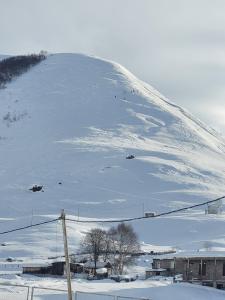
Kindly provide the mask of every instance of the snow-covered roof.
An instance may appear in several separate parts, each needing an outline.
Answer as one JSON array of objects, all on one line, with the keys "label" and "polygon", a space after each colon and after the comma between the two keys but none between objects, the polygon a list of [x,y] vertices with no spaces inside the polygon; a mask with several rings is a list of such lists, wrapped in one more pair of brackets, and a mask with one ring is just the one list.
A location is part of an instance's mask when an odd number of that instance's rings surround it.
[{"label": "snow-covered roof", "polygon": [[28,264],[23,264],[23,267],[26,268],[34,268],[47,267],[51,266],[51,264],[43,262],[44,263],[32,263],[30,264],[26,263]]},{"label": "snow-covered roof", "polygon": [[75,262],[71,264],[82,266],[86,265],[84,263],[76,262]]},{"label": "snow-covered roof", "polygon": [[52,263],[65,263],[65,259],[62,259],[58,260],[54,260],[50,262]]},{"label": "snow-covered roof", "polygon": [[107,268],[100,268],[96,270],[96,273],[99,274],[103,274],[107,273]]},{"label": "snow-covered roof", "polygon": [[143,252],[150,253],[151,251],[159,253],[164,253],[175,252],[173,247],[169,246],[161,246],[153,245],[142,242],[141,247],[141,249]]},{"label": "snow-covered roof", "polygon": [[156,269],[148,269],[145,271],[150,272],[161,272],[166,271],[166,269],[160,268]]},{"label": "snow-covered roof", "polygon": [[154,259],[160,259],[158,260],[165,259],[182,258],[208,258],[208,257],[212,258],[216,257],[225,259],[225,252],[223,251],[183,251],[176,253],[157,256],[154,257]]},{"label": "snow-covered roof", "polygon": [[[95,268],[95,264],[94,261],[89,261],[85,263],[84,266],[84,267],[89,268]],[[100,269],[98,268],[103,268],[110,262],[97,262],[96,264],[96,268]]]}]

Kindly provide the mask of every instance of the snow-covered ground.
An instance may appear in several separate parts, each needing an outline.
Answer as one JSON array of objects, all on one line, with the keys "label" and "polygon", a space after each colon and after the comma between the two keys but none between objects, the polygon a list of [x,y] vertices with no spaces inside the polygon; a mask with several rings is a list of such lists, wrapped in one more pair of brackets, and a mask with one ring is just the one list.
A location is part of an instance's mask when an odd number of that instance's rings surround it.
[{"label": "snow-covered ground", "polygon": [[[0,231],[54,218],[60,215],[60,211],[63,207],[71,218],[109,218],[142,216],[144,211],[161,212],[215,198],[224,194],[225,171],[225,143],[223,138],[184,110],[172,103],[149,85],[142,82],[120,65],[93,57],[76,54],[57,54],[48,56],[46,60],[13,81],[0,91],[0,194]],[[225,214],[213,216],[204,214],[204,208],[176,215],[133,222],[135,229],[139,235],[144,249],[161,250],[176,248],[182,250],[225,250]],[[61,226],[58,222],[31,229],[0,236],[0,257],[3,261],[8,255],[27,262],[29,259],[44,260],[48,257],[62,255],[62,237]],[[154,292],[160,289],[165,296],[170,289],[175,294],[188,289],[188,294],[197,293],[203,300],[203,295],[210,295],[207,289],[186,285],[179,286],[158,282],[159,287],[150,288],[152,295],[159,299]],[[68,222],[70,252],[76,252],[81,238],[93,225]],[[44,192],[33,193],[29,189],[35,184],[43,185]],[[220,299],[221,292],[217,291],[214,299]],[[103,291],[108,283],[99,283]],[[125,159],[130,154],[134,155],[135,159]],[[143,293],[149,289],[142,287]],[[137,284],[153,284],[147,282]]]},{"label": "snow-covered ground", "polygon": [[[112,300],[112,297],[108,296],[103,296],[97,295],[96,297],[93,293],[97,293],[109,295],[115,295],[123,297],[132,297],[156,300],[177,300],[181,299],[188,300],[224,300],[225,292],[211,288],[181,283],[173,284],[171,280],[146,280],[144,281],[138,280],[134,282],[124,283],[117,283],[110,280],[92,281],[93,282],[77,279],[72,281],[72,287],[73,291],[80,291],[91,294],[78,294],[77,300]],[[36,287],[34,290],[34,299],[41,299],[45,300],[52,299],[62,300],[67,299],[66,292],[55,291],[40,289],[45,288],[64,290],[66,291],[66,280],[53,278],[49,279],[45,278],[35,278],[31,277],[16,277],[10,279],[10,283],[19,285],[32,286]],[[0,286],[1,297],[9,299],[13,296],[13,299],[21,300],[26,299],[27,288],[25,288]],[[9,283],[9,279],[4,281],[5,284]],[[120,300],[124,300],[122,297]]]},{"label": "snow-covered ground", "polygon": [[[1,228],[6,228],[18,224],[22,225],[41,220],[47,215],[59,215],[61,208],[65,208],[68,213],[85,217],[106,217],[141,216],[145,210],[158,212],[181,207],[193,203],[223,195],[224,191],[225,167],[224,140],[213,131],[182,109],[169,101],[151,87],[139,80],[120,65],[92,57],[75,54],[52,54],[44,61],[12,82],[0,91],[0,102],[1,106],[0,117],[0,185],[1,197],[0,206]],[[215,217],[202,215],[204,208],[193,215],[184,215],[136,223],[142,242],[164,246],[182,246],[191,243],[191,247],[202,247],[201,242],[210,239],[223,246],[222,226],[214,230],[224,220],[223,216]],[[12,239],[33,244],[36,236],[36,242],[46,243],[49,252],[48,239],[54,239],[56,227],[53,225],[48,227],[26,232],[21,235],[12,235]],[[34,193],[28,190],[34,184],[44,185],[44,192]],[[134,154],[136,159],[126,160],[128,154]],[[11,239],[10,235],[2,238],[7,241]],[[7,221],[6,218],[12,218],[13,222]],[[80,236],[79,225],[76,233]],[[28,252],[30,245],[24,251]],[[54,230],[50,235],[49,230]]]}]

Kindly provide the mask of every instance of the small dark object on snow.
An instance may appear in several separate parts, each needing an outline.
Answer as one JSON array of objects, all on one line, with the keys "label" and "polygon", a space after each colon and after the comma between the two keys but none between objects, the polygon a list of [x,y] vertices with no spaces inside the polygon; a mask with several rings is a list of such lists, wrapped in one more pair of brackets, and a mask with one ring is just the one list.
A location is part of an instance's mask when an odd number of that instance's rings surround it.
[{"label": "small dark object on snow", "polygon": [[7,263],[8,262],[12,262],[16,260],[15,259],[11,257],[10,257],[6,258]]},{"label": "small dark object on snow", "polygon": [[43,186],[39,186],[35,185],[33,187],[28,190],[30,190],[34,192],[42,191]]},{"label": "small dark object on snow", "polygon": [[58,182],[59,185],[63,184],[61,183],[63,182]]},{"label": "small dark object on snow", "polygon": [[125,158],[128,159],[134,159],[136,157],[133,155],[129,155]]}]

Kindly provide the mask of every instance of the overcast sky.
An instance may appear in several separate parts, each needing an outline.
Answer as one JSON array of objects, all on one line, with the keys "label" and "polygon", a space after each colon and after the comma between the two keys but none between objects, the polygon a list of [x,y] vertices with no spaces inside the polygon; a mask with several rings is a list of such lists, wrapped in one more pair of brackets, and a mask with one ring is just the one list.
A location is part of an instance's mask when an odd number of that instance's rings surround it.
[{"label": "overcast sky", "polygon": [[16,54],[38,52],[43,49],[52,52],[79,52],[98,56],[119,62],[143,80],[149,83],[174,102],[186,108],[209,125],[217,129],[225,135],[225,0],[0,0],[0,54]]}]

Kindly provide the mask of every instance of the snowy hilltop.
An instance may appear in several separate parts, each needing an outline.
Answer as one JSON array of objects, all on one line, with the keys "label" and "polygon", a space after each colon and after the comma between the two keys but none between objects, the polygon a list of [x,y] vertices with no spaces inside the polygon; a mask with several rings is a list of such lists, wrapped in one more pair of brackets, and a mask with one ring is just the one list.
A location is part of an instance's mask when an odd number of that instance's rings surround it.
[{"label": "snowy hilltop", "polygon": [[[7,84],[0,91],[1,108],[0,113],[0,188],[1,192],[0,207],[0,217],[18,219],[33,215],[57,215],[63,207],[70,215],[79,214],[83,217],[97,217],[110,218],[142,215],[144,211],[155,211],[160,212],[211,199],[224,194],[225,166],[225,142],[218,134],[183,109],[171,102],[149,85],[138,79],[123,67],[118,64],[93,57],[76,54],[57,54],[49,56],[44,60]],[[204,216],[199,212],[201,216],[184,216],[155,221],[152,231],[146,221],[137,225],[144,241],[173,245],[179,244],[179,236],[185,245],[194,240],[206,239],[211,230],[205,228],[205,223],[212,231],[210,239],[214,238],[213,226],[218,227],[218,222],[224,221],[222,215],[220,220]],[[35,184],[44,188],[36,193],[30,190]],[[158,230],[165,231],[165,235],[159,237]],[[189,240],[184,233],[188,230],[191,234]],[[172,233],[169,240],[168,232]]]}]

